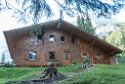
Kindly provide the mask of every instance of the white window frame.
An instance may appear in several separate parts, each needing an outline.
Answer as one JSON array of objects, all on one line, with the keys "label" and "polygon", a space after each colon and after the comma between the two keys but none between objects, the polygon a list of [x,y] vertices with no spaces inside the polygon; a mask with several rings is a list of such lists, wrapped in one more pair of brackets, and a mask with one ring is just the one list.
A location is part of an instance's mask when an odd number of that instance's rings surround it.
[{"label": "white window frame", "polygon": [[54,42],[54,35],[50,35],[49,41],[52,42]]},{"label": "white window frame", "polygon": [[[29,60],[36,60],[36,52],[34,51],[30,51],[29,54]],[[32,56],[30,55],[35,56],[31,58],[30,56]]]}]

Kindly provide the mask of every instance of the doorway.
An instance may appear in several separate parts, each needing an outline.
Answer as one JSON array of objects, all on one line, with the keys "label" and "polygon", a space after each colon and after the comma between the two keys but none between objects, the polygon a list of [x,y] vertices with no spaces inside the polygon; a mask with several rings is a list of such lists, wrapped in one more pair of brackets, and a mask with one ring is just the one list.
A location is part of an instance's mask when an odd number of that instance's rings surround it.
[{"label": "doorway", "polygon": [[71,52],[68,51],[64,52],[64,63],[67,65],[71,65],[71,62],[70,53]]}]

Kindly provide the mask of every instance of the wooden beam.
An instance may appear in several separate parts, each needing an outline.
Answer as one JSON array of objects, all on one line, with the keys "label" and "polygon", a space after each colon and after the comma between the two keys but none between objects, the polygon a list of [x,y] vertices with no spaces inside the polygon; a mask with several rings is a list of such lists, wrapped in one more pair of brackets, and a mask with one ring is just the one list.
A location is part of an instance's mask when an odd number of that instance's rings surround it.
[{"label": "wooden beam", "polygon": [[110,51],[109,55],[112,55],[110,56],[114,55],[115,51],[116,50],[111,50],[113,51]]}]

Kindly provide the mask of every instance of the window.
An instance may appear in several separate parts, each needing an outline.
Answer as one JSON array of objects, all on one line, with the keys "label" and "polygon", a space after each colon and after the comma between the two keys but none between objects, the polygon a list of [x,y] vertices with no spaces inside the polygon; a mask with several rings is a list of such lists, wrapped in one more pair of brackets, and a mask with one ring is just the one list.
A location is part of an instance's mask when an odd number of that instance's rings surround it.
[{"label": "window", "polygon": [[69,60],[68,53],[65,53],[65,60]]},{"label": "window", "polygon": [[42,35],[39,35],[37,36],[38,40],[42,40]]},{"label": "window", "polygon": [[99,61],[101,59],[101,55],[99,54],[97,54],[96,57]]},{"label": "window", "polygon": [[49,52],[49,59],[55,59],[55,53],[53,52]]},{"label": "window", "polygon": [[86,59],[87,58],[87,54],[85,53],[82,54],[83,59]]},{"label": "window", "polygon": [[75,42],[75,38],[73,36],[71,39],[72,44],[73,43]]},{"label": "window", "polygon": [[61,36],[60,38],[61,42],[65,42],[65,40],[64,36]]},{"label": "window", "polygon": [[49,38],[50,42],[54,42],[54,35],[50,35],[50,40]]},{"label": "window", "polygon": [[36,60],[36,52],[34,51],[30,51],[29,54],[29,60]]}]

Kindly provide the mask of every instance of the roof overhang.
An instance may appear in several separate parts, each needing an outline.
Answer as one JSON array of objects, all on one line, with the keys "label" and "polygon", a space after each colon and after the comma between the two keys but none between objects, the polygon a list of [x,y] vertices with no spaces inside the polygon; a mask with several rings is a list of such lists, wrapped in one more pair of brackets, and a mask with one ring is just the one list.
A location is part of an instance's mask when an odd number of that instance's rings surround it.
[{"label": "roof overhang", "polygon": [[[95,46],[97,46],[106,51],[107,52],[109,52],[111,56],[117,54],[121,53],[122,51],[122,50],[102,40],[97,37],[90,34],[86,32],[71,24],[63,20],[59,21],[61,20],[53,20],[55,21],[45,22],[47,23],[36,24],[38,25],[43,29],[57,28],[61,28],[59,29],[66,31],[71,34],[77,36],[82,39],[83,39],[91,44]],[[25,27],[12,30],[6,31],[3,32],[5,36],[7,44],[9,48],[11,54],[12,56],[12,50],[13,50],[10,46],[15,45],[12,43],[16,42],[16,41],[18,38],[19,37],[26,35],[27,33],[31,31],[34,25],[32,26],[29,26]]]}]

